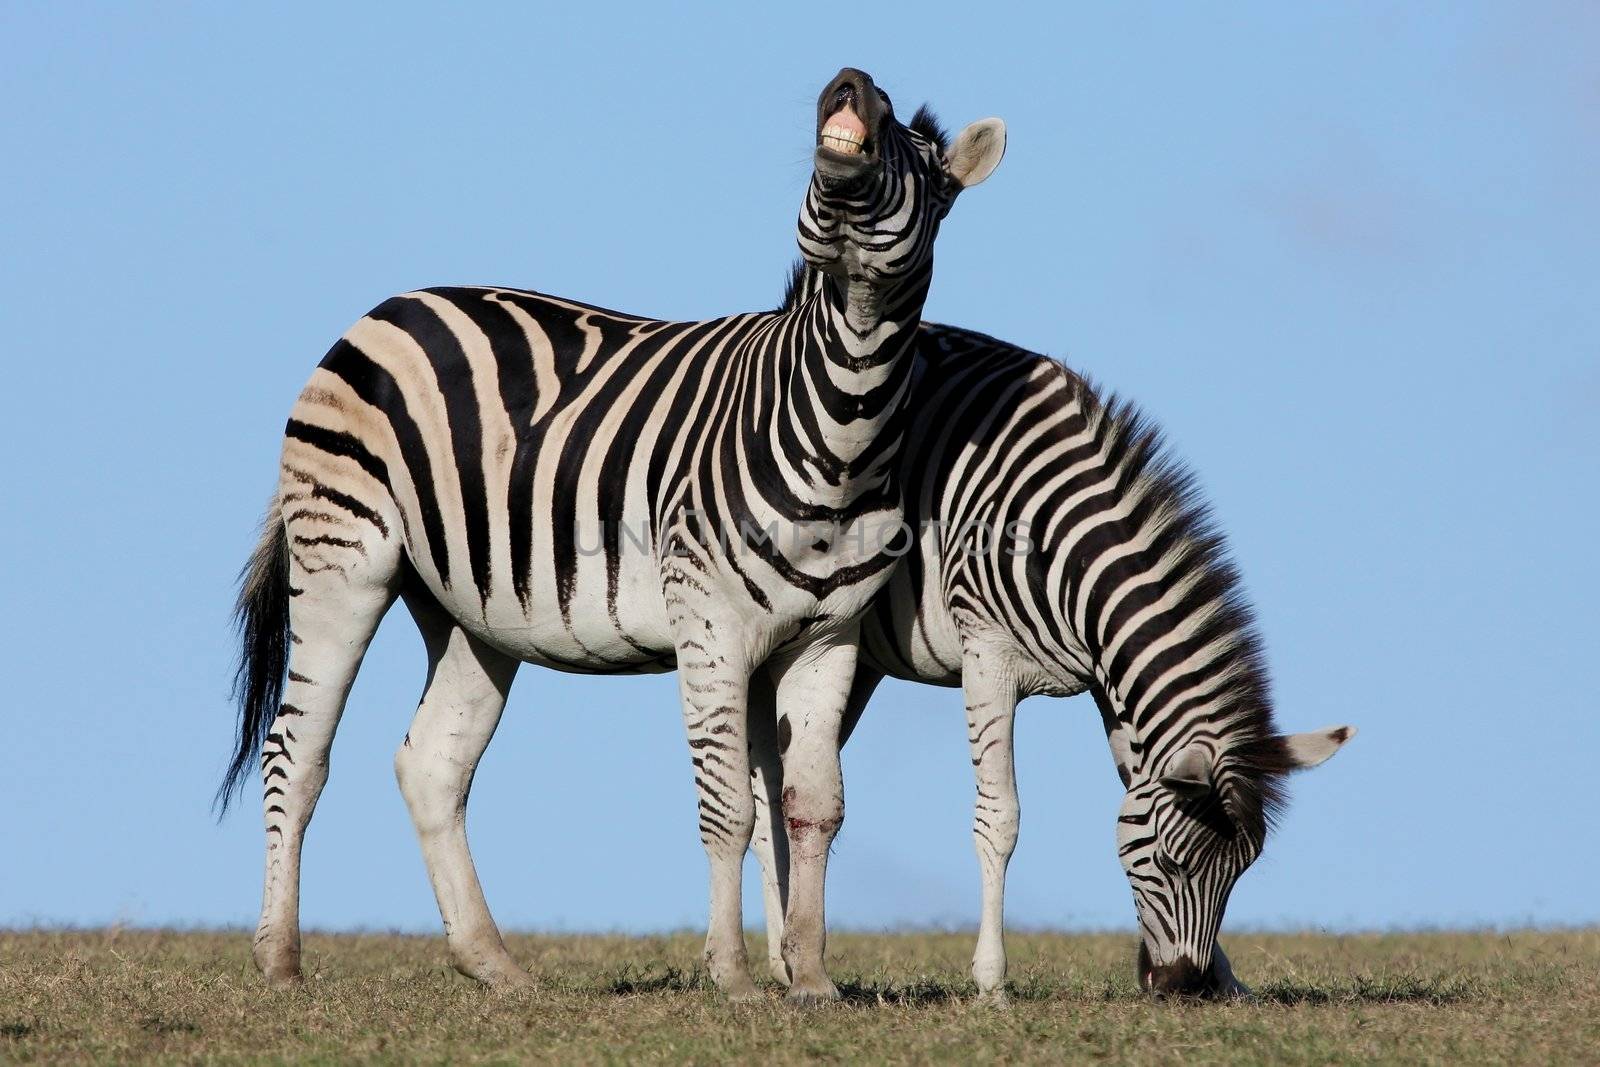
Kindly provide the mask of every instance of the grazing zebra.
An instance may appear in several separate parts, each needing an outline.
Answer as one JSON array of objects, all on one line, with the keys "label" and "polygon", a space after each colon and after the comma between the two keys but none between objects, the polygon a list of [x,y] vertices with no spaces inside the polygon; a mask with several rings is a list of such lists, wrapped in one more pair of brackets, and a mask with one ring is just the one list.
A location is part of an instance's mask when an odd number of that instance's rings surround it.
[{"label": "grazing zebra", "polygon": [[[925,324],[908,408],[918,414],[900,454],[908,520],[921,534],[862,620],[862,654],[841,736],[842,745],[883,675],[963,688],[977,789],[974,835],[982,874],[982,917],[972,973],[984,994],[1003,997],[1002,887],[1020,822],[1013,763],[1013,715],[1022,696],[1093,694],[1126,792],[1117,824],[1118,853],[1132,886],[1140,930],[1139,981],[1154,993],[1242,993],[1215,938],[1235,879],[1255,860],[1282,799],[1286,772],[1319,765],[1355,733],[1347,726],[1282,737],[1275,728],[1259,639],[1223,545],[1185,471],[1167,457],[1154,428],[1127,403],[1102,400],[1090,384],[1055,361],[966,330]],[[781,814],[783,709],[773,713],[770,688],[757,679],[750,717],[758,822],[754,845],[764,867],[770,940],[780,944],[788,858],[773,821]],[[788,298],[804,300],[819,279],[798,269]],[[768,961],[778,980],[787,978],[781,956]]]},{"label": "grazing zebra", "polygon": [[846,68],[820,94],[814,171],[798,222],[801,254],[825,279],[790,309],[689,323],[647,320],[527,291],[498,288],[433,288],[391,298],[365,316],[328,352],[295,404],[286,429],[278,487],[239,599],[244,648],[238,745],[222,791],[226,801],[261,752],[267,845],[263,905],[253,958],[270,980],[300,976],[299,865],[303,836],[325,780],[333,734],[368,642],[394,599],[403,598],[422,632],[430,664],[424,697],[396,758],[396,774],[418,834],[456,968],[489,984],[528,979],[508,954],[482,894],[464,834],[467,793],[520,661],[585,673],[677,671],[712,885],[706,956],[716,984],[732,997],[752,996],[739,911],[740,871],[754,821],[745,730],[748,678],[763,663],[777,679],[777,700],[794,726],[788,793],[792,893],[785,950],[796,1000],[837,996],[823,969],[823,881],[827,851],[843,813],[836,740],[858,645],[858,614],[889,577],[903,499],[895,475],[914,340],[931,276],[933,237],[958,192],[987,178],[1004,152],[1004,125],[994,118],[970,125],[950,146],[925,108],[906,127],[868,75]]}]

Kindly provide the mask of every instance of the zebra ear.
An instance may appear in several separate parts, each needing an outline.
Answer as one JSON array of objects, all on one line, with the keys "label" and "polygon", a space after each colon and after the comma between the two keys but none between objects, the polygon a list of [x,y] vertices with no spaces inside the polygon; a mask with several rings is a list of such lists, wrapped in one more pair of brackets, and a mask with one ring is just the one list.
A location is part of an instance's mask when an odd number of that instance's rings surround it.
[{"label": "zebra ear", "polygon": [[1315,731],[1284,736],[1283,738],[1292,770],[1303,770],[1318,766],[1329,758],[1358,732],[1353,726],[1344,725]]},{"label": "zebra ear", "polygon": [[952,179],[963,188],[975,186],[989,177],[1000,162],[1005,150],[1006,134],[1004,122],[997,118],[988,118],[973,123],[962,130],[946,154],[946,169]]},{"label": "zebra ear", "polygon": [[1212,762],[1207,752],[1198,745],[1191,744],[1173,758],[1160,778],[1160,782],[1179,796],[1195,798],[1205,795],[1213,789]]}]

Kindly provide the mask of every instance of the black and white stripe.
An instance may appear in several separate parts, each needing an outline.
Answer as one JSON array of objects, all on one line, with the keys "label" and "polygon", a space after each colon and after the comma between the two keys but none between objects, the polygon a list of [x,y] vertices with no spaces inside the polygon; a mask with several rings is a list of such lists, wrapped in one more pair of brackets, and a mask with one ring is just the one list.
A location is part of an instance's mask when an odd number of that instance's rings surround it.
[{"label": "black and white stripe", "polygon": [[[895,563],[882,535],[902,517],[897,462],[914,339],[931,276],[933,236],[957,193],[992,171],[1002,144],[997,119],[969,128],[950,150],[929,115],[900,125],[886,96],[861,71],[843,70],[819,99],[817,164],[799,220],[800,250],[820,275],[808,297],[788,309],[688,323],[645,319],[531,291],[497,287],[430,288],[385,300],[330,349],[293,408],[285,433],[279,490],[240,603],[247,636],[240,735],[228,786],[238,785],[259,750],[266,784],[267,884],[255,958],[269,977],[297,976],[299,844],[325,778],[328,747],[366,644],[393,599],[403,595],[425,636],[431,661],[428,689],[395,763],[434,881],[457,967],[487,981],[520,981],[489,915],[467,851],[462,814],[473,768],[492,734],[518,662],[599,674],[679,669],[704,842],[712,856],[712,928],[707,950],[715,979],[735,996],[752,990],[745,971],[736,877],[754,819],[743,730],[749,673],[772,657],[853,656],[855,620]],[[821,146],[829,118],[859,125],[865,143],[847,154]],[[833,804],[827,782],[800,786],[792,807]],[[826,995],[818,929],[812,994]]]},{"label": "black and white stripe", "polygon": [[[862,620],[863,655],[851,707],[857,716],[882,675],[964,688],[978,792],[974,831],[984,875],[984,913],[974,971],[984,991],[998,991],[1005,972],[1000,920],[1004,872],[1016,840],[1019,817],[1011,753],[1014,706],[1026,694],[1093,694],[1127,793],[1118,824],[1118,850],[1132,885],[1142,936],[1141,980],[1157,990],[1218,990],[1233,983],[1215,940],[1229,891],[1261,849],[1288,770],[1320,762],[1350,735],[1349,727],[1286,738],[1274,726],[1260,642],[1234,569],[1187,472],[1169,458],[1154,428],[1129,403],[1103,399],[1091,384],[1053,360],[967,330],[927,324],[920,333],[910,409],[918,412],[901,454],[908,518],[921,535]],[[757,848],[780,847],[762,819]],[[802,274],[790,289],[803,294],[813,282]],[[764,773],[782,774],[770,758],[757,761]],[[774,785],[760,783],[757,796],[769,800]]]}]

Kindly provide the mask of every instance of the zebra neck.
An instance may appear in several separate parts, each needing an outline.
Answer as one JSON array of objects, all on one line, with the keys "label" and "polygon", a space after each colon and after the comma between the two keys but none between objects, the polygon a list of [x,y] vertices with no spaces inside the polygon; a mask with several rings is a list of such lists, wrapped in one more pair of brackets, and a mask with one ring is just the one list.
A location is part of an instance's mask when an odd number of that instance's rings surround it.
[{"label": "zebra neck", "polygon": [[814,486],[839,505],[865,492],[882,489],[891,477],[900,437],[900,416],[911,375],[912,355],[927,287],[927,274],[915,280],[889,289],[859,281],[819,280],[808,298],[797,307],[797,357],[785,370],[777,425],[773,430],[775,448],[786,438],[799,444]]},{"label": "zebra neck", "polygon": [[[1148,550],[1128,556],[1126,567],[1096,583],[1098,589],[1069,592],[1063,602],[1100,601],[1088,611],[1088,626],[1073,633],[1091,690],[1099,707],[1121,773],[1139,778],[1160,769],[1170,757],[1197,740],[1217,755],[1241,740],[1256,736],[1271,717],[1257,637],[1224,582],[1230,578],[1201,565],[1187,573],[1162,573],[1176,555],[1169,545],[1166,552]],[[1123,544],[1141,541],[1140,531],[1127,530]],[[1091,575],[1094,563],[1068,569]]]},{"label": "zebra neck", "polygon": [[905,356],[916,335],[928,289],[929,276],[922,275],[890,288],[860,278],[840,282],[830,279],[824,282],[821,305],[824,323],[824,352],[833,363],[854,371],[894,362]]}]

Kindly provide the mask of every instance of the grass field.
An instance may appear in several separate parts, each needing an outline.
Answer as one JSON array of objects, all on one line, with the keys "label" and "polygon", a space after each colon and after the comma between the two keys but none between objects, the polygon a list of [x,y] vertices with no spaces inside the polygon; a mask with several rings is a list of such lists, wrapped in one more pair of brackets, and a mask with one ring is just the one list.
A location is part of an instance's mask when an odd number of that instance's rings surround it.
[{"label": "grass field", "polygon": [[[791,1010],[772,989],[769,1002],[735,1008],[720,1001],[699,972],[697,937],[517,936],[511,951],[538,976],[534,989],[513,993],[487,992],[448,970],[441,938],[376,935],[311,935],[306,941],[307,982],[302,990],[269,990],[250,969],[248,934],[105,931],[0,933],[0,1063],[169,1061],[618,1062],[741,1061],[1004,1062],[1118,1061],[1184,1063],[1477,1062],[1600,1063],[1600,932],[1354,936],[1236,935],[1224,940],[1238,973],[1260,996],[1250,1004],[1152,1003],[1134,988],[1132,936],[1012,935],[1010,1007],[978,1003],[965,970],[973,939],[967,934],[838,935],[830,939],[830,966],[846,1000],[821,1009]],[[764,959],[761,938],[751,937],[753,959]]]}]

